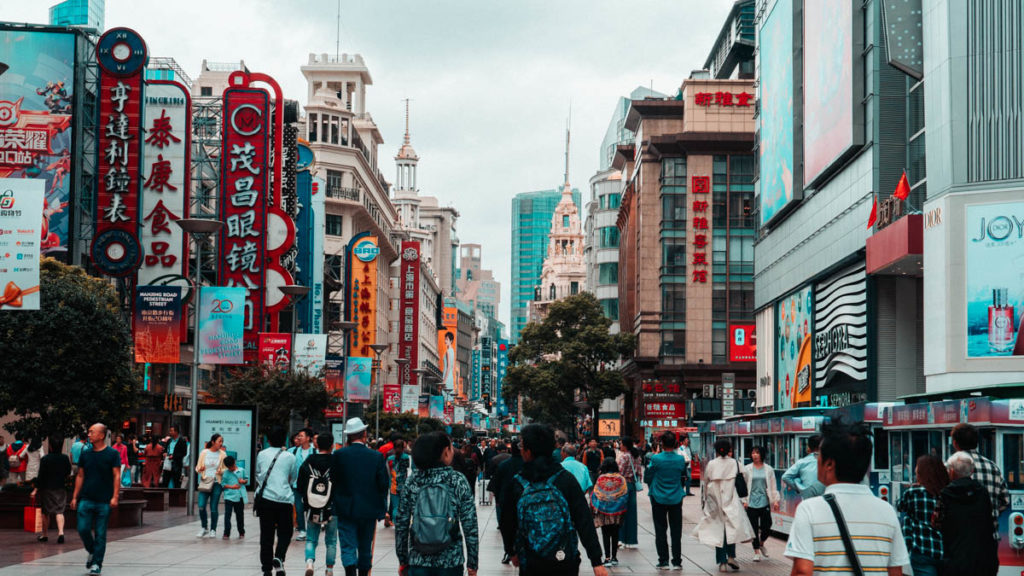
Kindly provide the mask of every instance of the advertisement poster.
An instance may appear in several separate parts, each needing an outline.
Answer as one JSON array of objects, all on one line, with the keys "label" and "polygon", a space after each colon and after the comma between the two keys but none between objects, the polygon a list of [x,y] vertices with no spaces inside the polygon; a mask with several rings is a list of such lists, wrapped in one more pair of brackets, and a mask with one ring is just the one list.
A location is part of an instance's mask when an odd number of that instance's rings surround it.
[{"label": "advertisement poster", "polygon": [[72,167],[75,40],[74,34],[35,31],[23,29],[13,30],[0,30],[0,60],[5,66],[0,75],[0,178],[27,179],[36,181],[43,192],[40,223],[31,225],[36,232],[36,250],[44,254],[67,252],[69,243],[70,193],[74,176]]},{"label": "advertisement poster", "polygon": [[180,288],[163,286],[137,286],[136,291],[134,318],[134,337],[135,363],[154,363],[177,364],[180,360],[180,339],[182,308]]},{"label": "advertisement poster", "polygon": [[442,420],[444,416],[444,398],[440,395],[431,395],[429,398],[429,417]]},{"label": "advertisement poster", "polygon": [[234,456],[239,467],[246,469],[250,478],[255,478],[255,437],[257,426],[257,408],[252,406],[218,406],[200,404],[199,409],[198,435],[199,447],[212,438],[213,434],[220,434],[224,440],[224,448],[228,455]]},{"label": "advertisement poster", "polygon": [[0,291],[0,310],[40,310],[40,239],[41,219],[44,202],[44,183],[39,180],[6,179],[0,179]]},{"label": "advertisement poster", "polygon": [[262,364],[275,366],[278,370],[287,371],[291,368],[292,344],[292,335],[288,333],[260,333],[258,343],[258,362]]},{"label": "advertisement poster", "polygon": [[1024,356],[1024,339],[1020,339],[1021,323],[1024,313],[1024,202],[968,205],[966,211],[965,263],[966,267],[967,358],[979,358],[1009,356]]},{"label": "advertisement poster", "polygon": [[756,362],[757,358],[756,353],[756,348],[755,325],[732,325],[730,328],[730,362]]},{"label": "advertisement poster", "polygon": [[371,346],[376,343],[378,274],[378,256],[380,251],[377,237],[366,235],[354,238],[350,244],[348,280],[350,304],[350,321],[355,322],[357,327],[351,334],[349,344],[350,356],[371,357],[372,351]]},{"label": "advertisement poster", "polygon": [[327,334],[294,334],[292,353],[293,368],[297,374],[303,372],[313,376],[319,376],[325,366],[327,346]]},{"label": "advertisement poster", "polygon": [[457,344],[457,323],[458,313],[456,307],[444,307],[442,313],[442,326],[438,331],[438,349],[440,358],[442,375],[441,383],[446,391],[454,394],[456,384],[459,378],[456,356]]},{"label": "advertisement poster", "polygon": [[349,402],[369,402],[371,398],[372,368],[372,359],[363,357],[348,357],[345,371],[345,385],[347,392]]},{"label": "advertisement poster", "polygon": [[465,408],[460,406],[455,406],[453,411],[454,417],[454,424],[464,424],[466,417]]},{"label": "advertisement poster", "polygon": [[244,309],[247,289],[240,287],[203,287],[200,292],[199,331],[199,363],[210,364],[243,364],[243,354]]},{"label": "advertisement poster", "polygon": [[778,373],[777,380],[778,385],[776,409],[783,410],[810,404],[812,392],[811,355],[811,342],[813,334],[812,318],[813,312],[813,292],[810,286],[789,295],[776,304],[776,335],[778,339],[776,365]]},{"label": "advertisement poster", "polygon": [[401,385],[395,383],[393,384],[384,384],[382,387],[383,398],[382,396],[383,413],[395,414],[399,413],[401,409]]},{"label": "advertisement poster", "polygon": [[866,265],[862,262],[849,268],[840,271],[816,285],[814,293],[815,301],[813,351],[815,403],[820,405],[822,401],[827,401],[827,406],[843,406],[868,401],[868,335]]},{"label": "advertisement poster", "polygon": [[325,359],[324,376],[325,387],[331,394],[334,398],[340,400],[344,398],[344,357],[336,355],[328,354]]},{"label": "advertisement poster", "polygon": [[760,32],[760,81],[758,85],[760,109],[760,161],[761,171],[758,183],[761,225],[768,223],[794,200],[794,97],[793,30],[793,0],[777,0],[769,13],[764,17]]},{"label": "advertisement poster", "polygon": [[401,386],[401,413],[418,413],[420,392],[420,386],[416,385],[409,385],[405,386]]}]

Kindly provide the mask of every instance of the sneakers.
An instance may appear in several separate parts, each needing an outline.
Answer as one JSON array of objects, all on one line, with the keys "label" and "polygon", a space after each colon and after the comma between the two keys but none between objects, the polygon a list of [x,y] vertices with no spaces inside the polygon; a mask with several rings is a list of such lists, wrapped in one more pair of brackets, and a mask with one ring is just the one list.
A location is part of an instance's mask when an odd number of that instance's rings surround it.
[{"label": "sneakers", "polygon": [[668,562],[659,562],[655,567],[659,570],[669,570],[670,566]]},{"label": "sneakers", "polygon": [[672,570],[682,570],[682,566],[681,563],[675,564],[677,563],[673,563],[672,566]]},{"label": "sneakers", "polygon": [[93,564],[93,561],[94,557],[92,553],[88,553],[87,560],[85,564],[86,569],[90,569]]},{"label": "sneakers", "polygon": [[314,574],[314,562],[312,561],[307,561],[306,563],[305,576],[313,576]]},{"label": "sneakers", "polygon": [[608,562],[608,566],[614,567],[619,565],[619,561],[615,558],[611,558]]},{"label": "sneakers", "polygon": [[273,558],[273,566],[276,576],[285,576],[285,572],[282,560],[277,558]]},{"label": "sneakers", "polygon": [[759,550],[754,550],[753,562],[760,562],[761,560],[761,555]]},{"label": "sneakers", "polygon": [[768,559],[770,557],[769,556],[766,549],[762,546],[761,550],[760,548],[760,553],[761,555],[764,559]]},{"label": "sneakers", "polygon": [[97,564],[93,564],[90,569],[89,572],[90,575],[100,575],[101,573],[101,567]]},{"label": "sneakers", "polygon": [[206,538],[208,535],[208,530],[204,529],[202,529],[196,534],[196,538],[201,538],[199,539]]},{"label": "sneakers", "polygon": [[298,531],[294,539],[296,541],[305,541],[306,539],[306,532],[302,530]]},{"label": "sneakers", "polygon": [[230,535],[226,533],[225,533],[222,538],[225,540],[229,540],[230,539]]},{"label": "sneakers", "polygon": [[727,564],[723,563],[719,565],[719,572],[722,573],[728,573],[729,571]]},{"label": "sneakers", "polygon": [[333,567],[327,567],[325,570],[325,575],[323,576],[334,576]]}]

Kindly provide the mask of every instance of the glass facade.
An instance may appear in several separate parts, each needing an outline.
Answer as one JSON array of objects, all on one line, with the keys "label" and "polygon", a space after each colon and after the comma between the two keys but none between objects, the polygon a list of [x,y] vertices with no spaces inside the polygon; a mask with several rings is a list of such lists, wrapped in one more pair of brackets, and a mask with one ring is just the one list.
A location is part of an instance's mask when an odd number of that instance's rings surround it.
[{"label": "glass facade", "polygon": [[686,241],[687,203],[687,163],[686,158],[666,158],[661,162],[660,191],[663,211],[660,236],[662,247],[661,282],[662,302],[661,357],[681,357],[685,356],[687,258]]},{"label": "glass facade", "polygon": [[94,28],[102,32],[105,28],[105,0],[66,0],[52,6],[49,10],[50,25],[67,26],[84,26]]}]

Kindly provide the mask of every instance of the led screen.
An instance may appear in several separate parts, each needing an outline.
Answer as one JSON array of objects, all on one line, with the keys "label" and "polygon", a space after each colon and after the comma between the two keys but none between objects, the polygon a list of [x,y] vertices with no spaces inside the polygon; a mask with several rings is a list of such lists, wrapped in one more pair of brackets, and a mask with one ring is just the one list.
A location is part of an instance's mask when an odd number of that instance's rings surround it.
[{"label": "led screen", "polygon": [[760,30],[759,50],[760,65],[759,101],[761,106],[759,118],[760,126],[760,174],[759,178],[760,222],[762,226],[771,221],[794,200],[793,156],[794,136],[793,120],[794,112],[793,89],[793,11],[792,0],[778,0],[766,18]]}]

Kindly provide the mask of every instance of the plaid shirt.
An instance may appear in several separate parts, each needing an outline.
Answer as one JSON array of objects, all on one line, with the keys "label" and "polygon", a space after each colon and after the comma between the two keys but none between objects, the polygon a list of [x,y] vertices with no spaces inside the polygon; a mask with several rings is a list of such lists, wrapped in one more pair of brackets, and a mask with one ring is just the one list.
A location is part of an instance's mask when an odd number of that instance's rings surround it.
[{"label": "plaid shirt", "polygon": [[903,516],[902,531],[909,551],[937,559],[941,559],[943,555],[942,535],[932,524],[932,519],[938,505],[938,500],[930,494],[921,486],[914,486],[905,492],[898,502],[897,509]]},{"label": "plaid shirt", "polygon": [[967,453],[974,459],[974,471],[972,478],[979,482],[989,493],[991,500],[994,530],[994,536],[998,541],[998,517],[1001,512],[1009,507],[1009,493],[1005,482],[997,465],[989,459],[983,456],[976,450],[971,450]]}]

